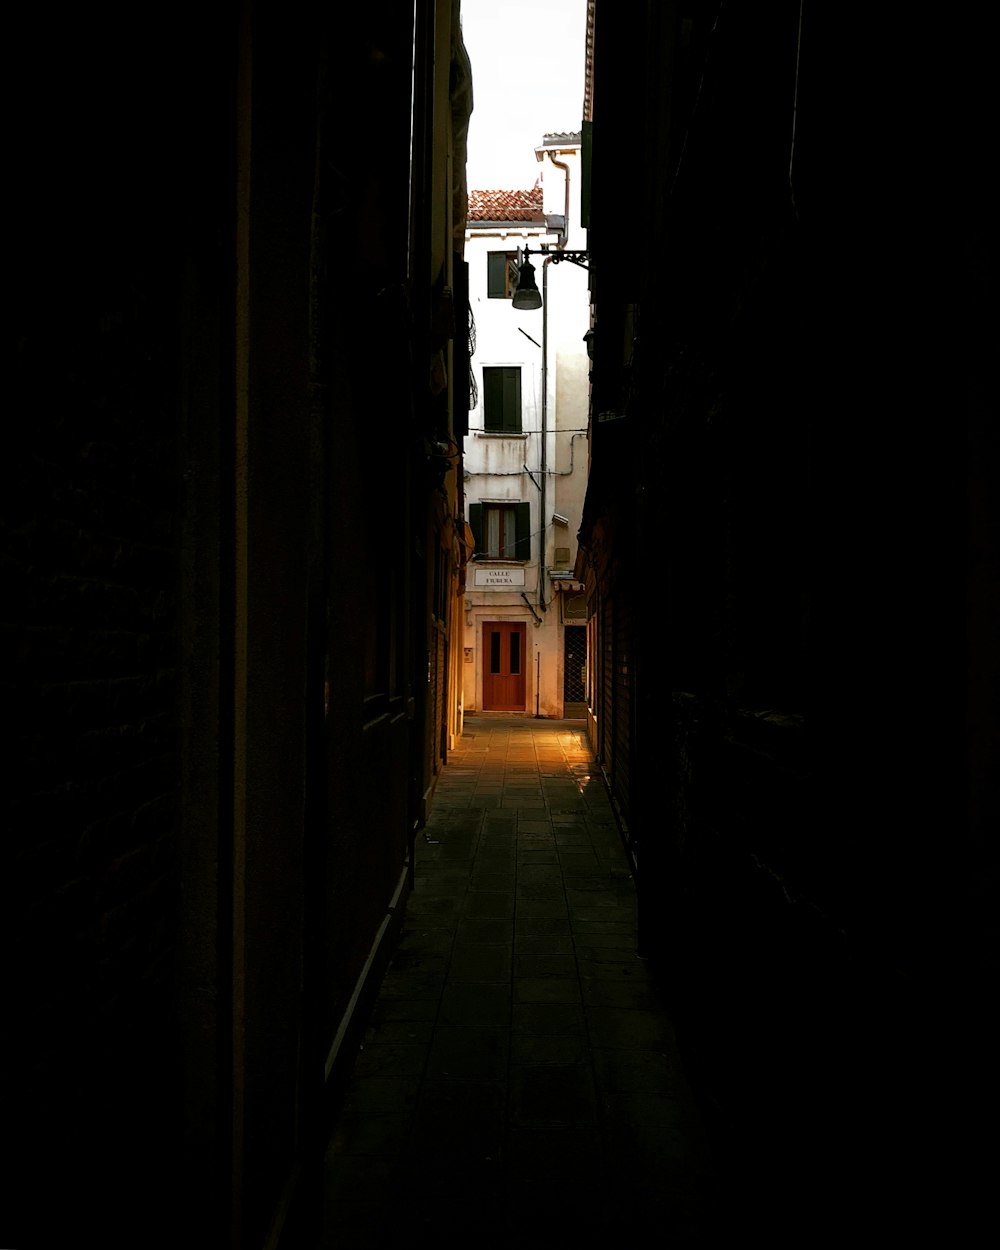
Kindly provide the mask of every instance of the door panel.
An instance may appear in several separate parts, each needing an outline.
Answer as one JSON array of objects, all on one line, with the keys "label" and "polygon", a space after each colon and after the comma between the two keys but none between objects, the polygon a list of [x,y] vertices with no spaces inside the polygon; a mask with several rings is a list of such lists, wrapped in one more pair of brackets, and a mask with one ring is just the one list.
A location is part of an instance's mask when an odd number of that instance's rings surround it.
[{"label": "door panel", "polygon": [[483,710],[523,711],[525,707],[526,624],[511,622],[486,622],[483,626]]}]

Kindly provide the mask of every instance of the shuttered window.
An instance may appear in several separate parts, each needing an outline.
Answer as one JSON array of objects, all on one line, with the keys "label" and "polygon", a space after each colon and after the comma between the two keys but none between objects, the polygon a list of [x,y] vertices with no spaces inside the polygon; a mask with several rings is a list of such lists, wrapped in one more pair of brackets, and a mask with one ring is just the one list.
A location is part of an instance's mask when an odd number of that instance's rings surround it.
[{"label": "shuttered window", "polygon": [[484,431],[494,433],[521,433],[521,370],[519,366],[485,366],[483,370]]},{"label": "shuttered window", "polygon": [[517,252],[489,252],[487,256],[488,264],[488,289],[487,293],[489,298],[512,298],[517,285]]},{"label": "shuttered window", "polygon": [[527,561],[531,559],[530,504],[525,501],[511,504],[488,504],[474,503],[470,505],[469,522],[475,541],[475,559],[509,559]]}]

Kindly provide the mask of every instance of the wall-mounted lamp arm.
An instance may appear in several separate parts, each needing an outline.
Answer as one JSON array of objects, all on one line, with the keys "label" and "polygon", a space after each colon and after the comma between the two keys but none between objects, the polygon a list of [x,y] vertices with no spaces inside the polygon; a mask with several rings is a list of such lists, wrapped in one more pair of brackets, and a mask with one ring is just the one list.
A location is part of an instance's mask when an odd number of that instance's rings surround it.
[{"label": "wall-mounted lamp arm", "polygon": [[542,256],[556,263],[567,261],[589,270],[590,259],[589,252],[585,250],[566,250],[532,249],[524,248],[521,253],[526,257],[533,254]]}]

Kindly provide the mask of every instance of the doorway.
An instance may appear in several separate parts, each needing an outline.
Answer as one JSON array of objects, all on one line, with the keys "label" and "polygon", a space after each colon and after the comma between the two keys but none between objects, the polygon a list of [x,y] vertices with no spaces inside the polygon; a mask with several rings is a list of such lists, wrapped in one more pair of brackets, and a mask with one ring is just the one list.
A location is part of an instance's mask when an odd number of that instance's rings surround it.
[{"label": "doorway", "polygon": [[564,629],[564,671],[563,688],[564,708],[563,715],[565,719],[582,719],[586,717],[586,693],[587,633],[586,626],[567,625]]},{"label": "doorway", "polygon": [[483,710],[525,711],[526,624],[514,622],[485,622],[483,628]]}]

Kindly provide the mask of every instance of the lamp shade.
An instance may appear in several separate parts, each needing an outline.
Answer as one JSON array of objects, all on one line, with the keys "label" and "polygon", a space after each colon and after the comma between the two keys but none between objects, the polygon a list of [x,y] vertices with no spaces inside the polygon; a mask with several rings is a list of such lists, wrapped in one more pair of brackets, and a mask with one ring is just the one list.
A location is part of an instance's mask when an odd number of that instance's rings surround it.
[{"label": "lamp shade", "polygon": [[517,288],[512,298],[512,306],[517,309],[528,310],[541,308],[542,299],[538,290],[534,274],[534,268],[526,256],[518,271],[518,283]]}]

